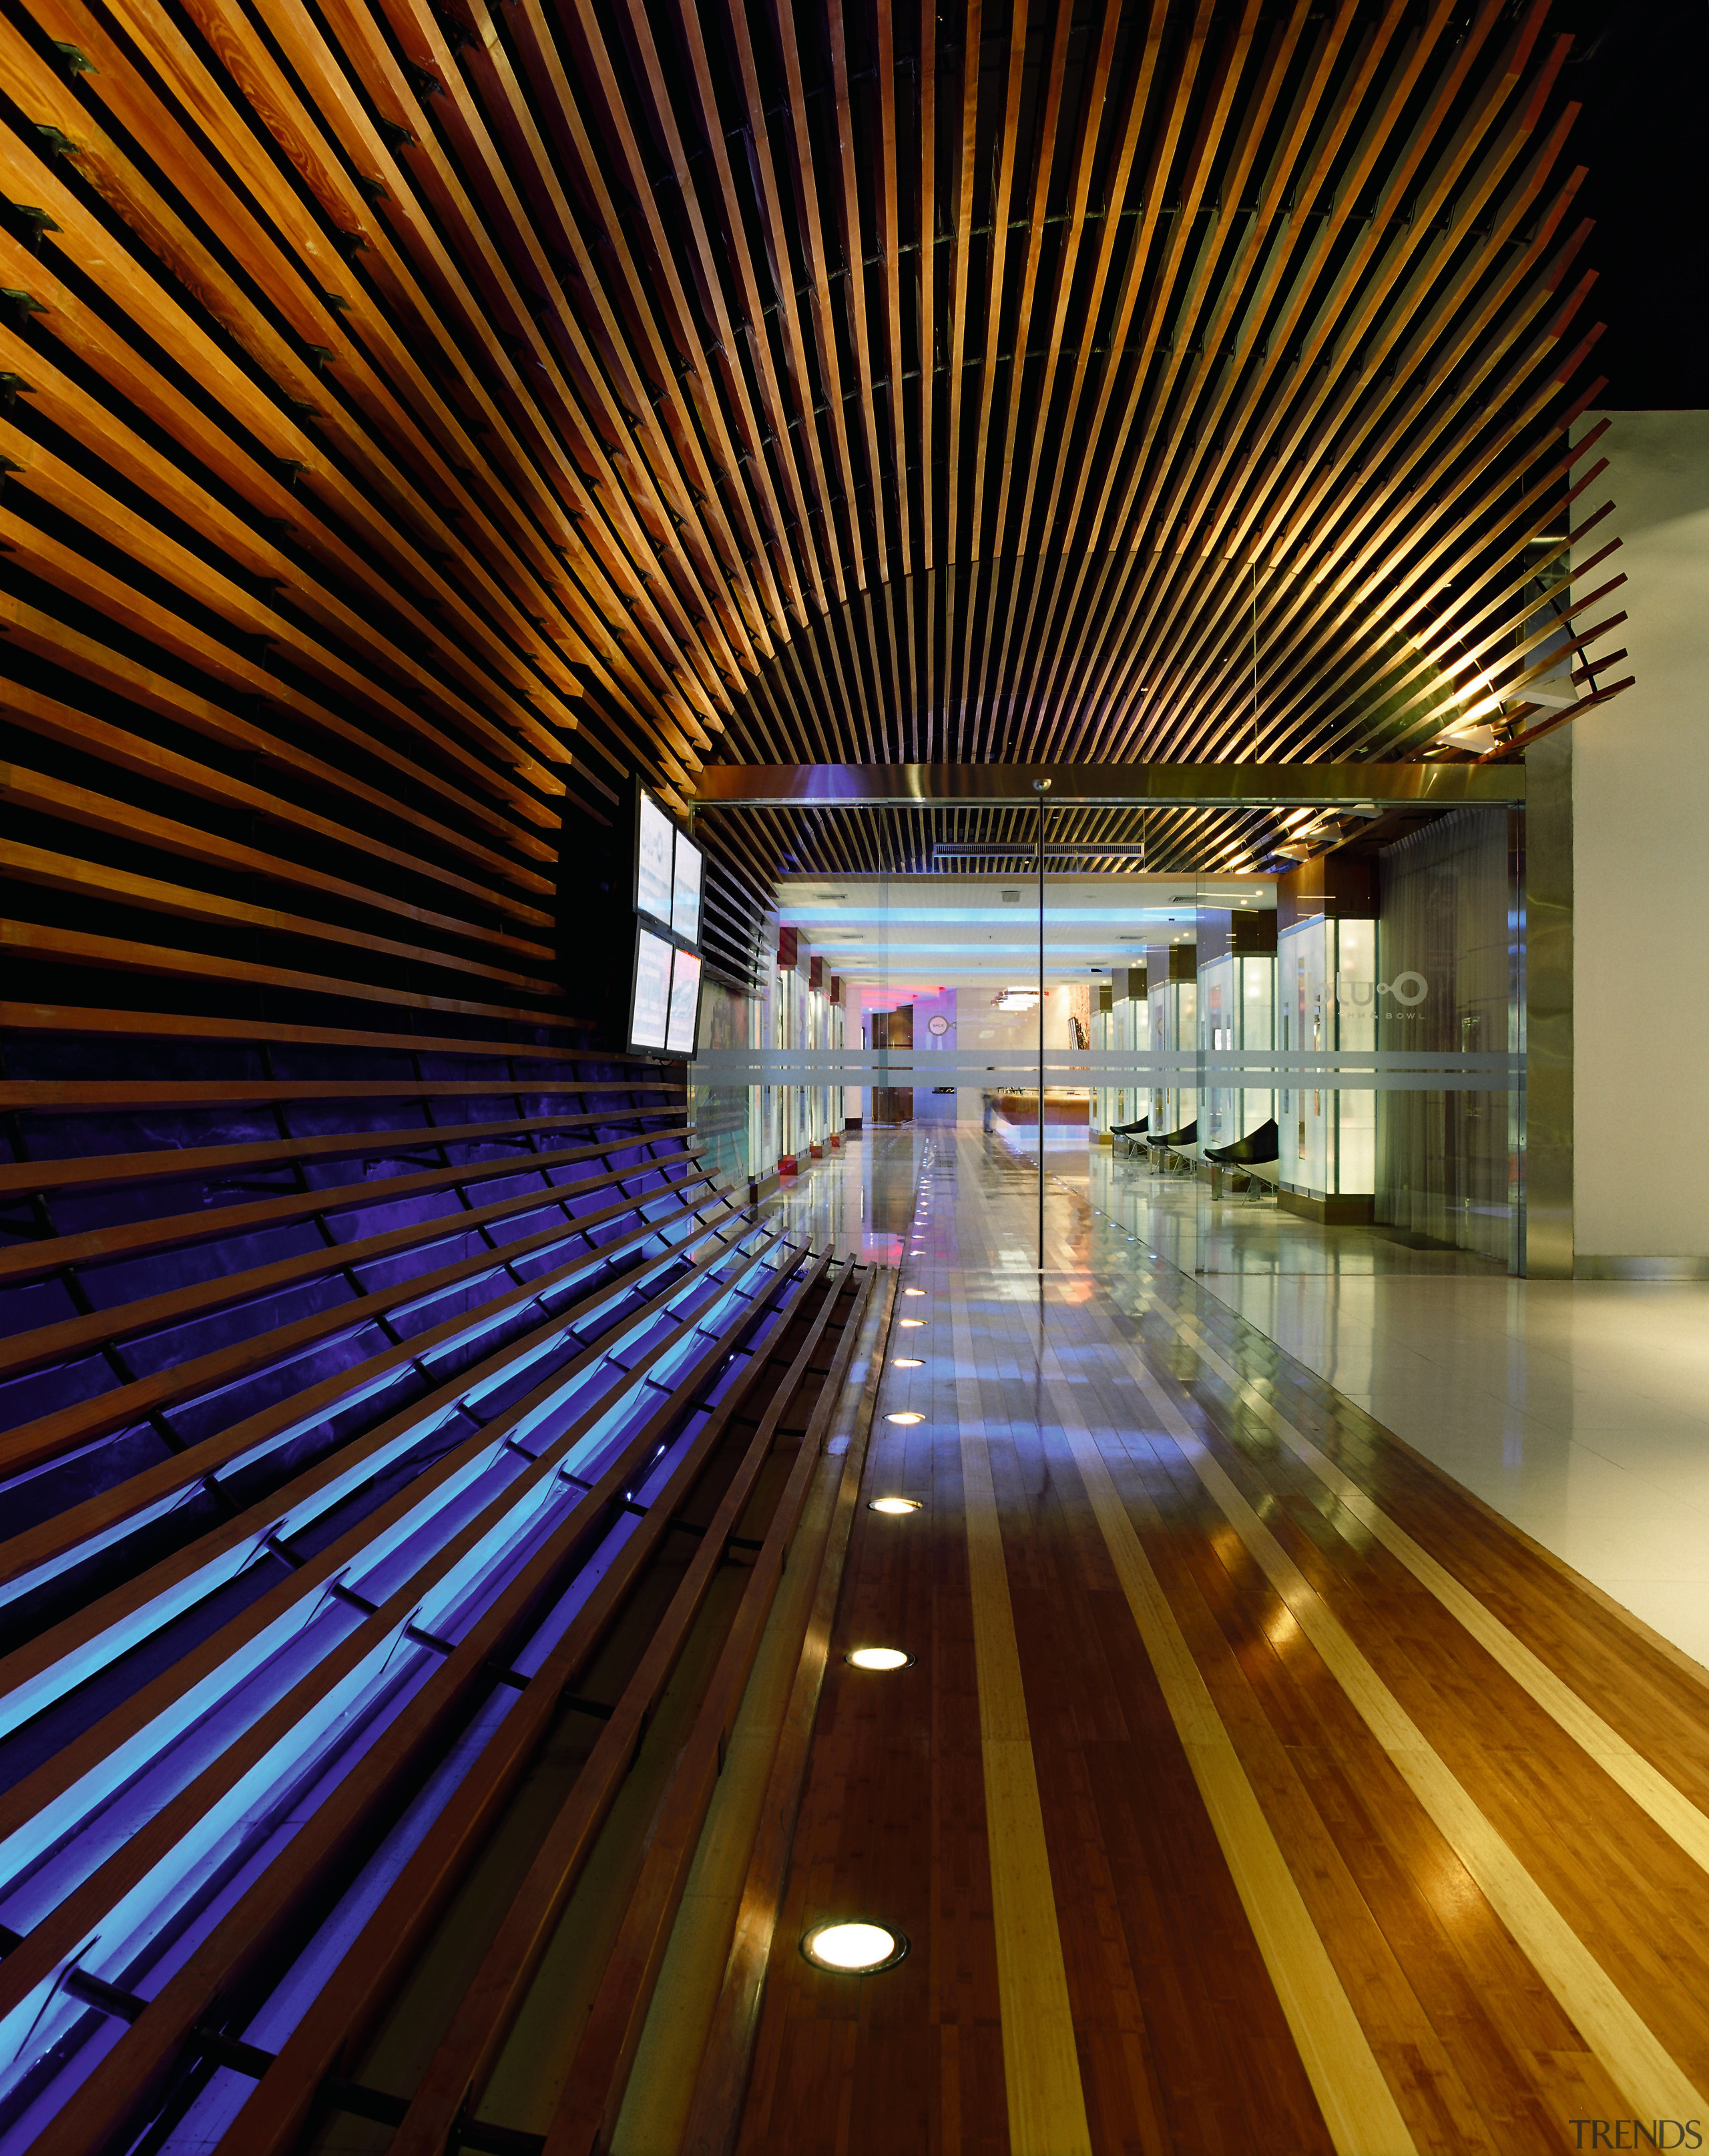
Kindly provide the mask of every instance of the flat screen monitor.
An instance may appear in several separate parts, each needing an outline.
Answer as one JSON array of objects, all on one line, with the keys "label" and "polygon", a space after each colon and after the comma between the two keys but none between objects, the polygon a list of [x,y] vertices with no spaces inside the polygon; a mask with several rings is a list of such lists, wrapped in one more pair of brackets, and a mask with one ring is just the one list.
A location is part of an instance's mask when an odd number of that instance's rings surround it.
[{"label": "flat screen monitor", "polygon": [[698,1004],[702,962],[696,953],[679,950],[674,953],[666,1048],[669,1054],[690,1055],[695,1052],[697,1043]]},{"label": "flat screen monitor", "polygon": [[659,1052],[665,1050],[672,1005],[671,979],[673,950],[669,942],[644,928],[638,928],[629,1031],[630,1048]]},{"label": "flat screen monitor", "polygon": [[636,911],[668,927],[672,921],[674,894],[674,850],[676,836],[674,825],[654,798],[643,788],[639,793],[634,905]]},{"label": "flat screen monitor", "polygon": [[675,934],[689,942],[699,944],[703,862],[702,850],[679,832],[675,837],[674,885],[670,922]]}]

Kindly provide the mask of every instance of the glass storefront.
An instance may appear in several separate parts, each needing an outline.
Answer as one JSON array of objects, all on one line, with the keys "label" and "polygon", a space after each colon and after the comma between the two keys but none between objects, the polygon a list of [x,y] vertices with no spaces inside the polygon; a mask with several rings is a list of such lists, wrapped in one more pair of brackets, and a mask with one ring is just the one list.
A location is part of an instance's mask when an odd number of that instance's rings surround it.
[{"label": "glass storefront", "polygon": [[954,1126],[1031,1163],[1083,1193],[1093,1212],[1191,1271],[1522,1270],[1524,1245],[1524,972],[1521,811],[1465,807],[1419,821],[1390,842],[1322,853],[1282,875],[1050,869],[1041,885],[1023,850],[987,867],[785,880],[758,995],[712,994],[694,1077],[696,1113],[722,1167],[763,1183],[803,1173],[868,1133]]}]

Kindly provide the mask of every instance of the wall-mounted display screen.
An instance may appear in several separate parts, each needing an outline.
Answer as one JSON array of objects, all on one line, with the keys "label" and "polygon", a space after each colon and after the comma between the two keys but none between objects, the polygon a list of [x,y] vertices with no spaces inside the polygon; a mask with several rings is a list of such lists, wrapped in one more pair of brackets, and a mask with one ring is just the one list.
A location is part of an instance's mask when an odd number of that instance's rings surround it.
[{"label": "wall-mounted display screen", "polygon": [[691,942],[699,942],[703,865],[702,850],[680,833],[675,834],[673,894],[670,924],[675,934]]},{"label": "wall-mounted display screen", "polygon": [[675,826],[644,788],[639,791],[634,909],[667,927],[672,923],[675,896]]},{"label": "wall-mounted display screen", "polygon": [[673,948],[668,942],[643,928],[638,928],[629,1030],[629,1045],[633,1049],[665,1051],[670,1027],[673,999],[671,981]]},{"label": "wall-mounted display screen", "polygon": [[674,1055],[693,1055],[697,1044],[698,1004],[702,963],[699,955],[680,950],[675,952],[671,981],[666,1051]]}]

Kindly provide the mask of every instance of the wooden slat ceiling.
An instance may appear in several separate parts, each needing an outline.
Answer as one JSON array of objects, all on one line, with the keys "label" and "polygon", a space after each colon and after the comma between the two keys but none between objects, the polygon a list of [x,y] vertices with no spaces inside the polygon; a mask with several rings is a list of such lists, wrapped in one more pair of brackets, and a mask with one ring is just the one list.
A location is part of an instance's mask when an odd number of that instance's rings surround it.
[{"label": "wooden slat ceiling", "polygon": [[[1033,0],[1026,6],[488,0],[19,0],[0,41],[0,191],[13,207],[0,240],[12,649],[83,684],[74,709],[151,708],[182,727],[337,776],[460,857],[459,874],[518,893],[549,867],[564,792],[598,808],[634,762],[685,802],[703,761],[1415,755],[1441,731],[1454,691],[1553,665],[1524,634],[1541,606],[1566,608],[1568,426],[1595,392],[1583,363],[1595,336],[1555,37],[1542,0]],[[907,839],[777,817],[708,828],[752,899],[781,863],[877,865]],[[1199,820],[1181,842],[1210,860],[1245,829]],[[733,950],[752,908],[727,886]]]}]

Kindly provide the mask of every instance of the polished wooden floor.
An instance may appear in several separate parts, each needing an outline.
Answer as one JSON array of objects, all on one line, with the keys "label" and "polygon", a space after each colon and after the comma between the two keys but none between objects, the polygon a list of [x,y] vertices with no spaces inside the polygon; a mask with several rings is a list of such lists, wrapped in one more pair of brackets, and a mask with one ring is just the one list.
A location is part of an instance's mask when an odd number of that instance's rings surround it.
[{"label": "polished wooden floor", "polygon": [[[1171,1266],[1149,1259],[1065,1190],[1052,1194],[1045,1278],[1029,1270],[1033,1175],[978,1134],[943,1130],[928,1142],[870,1136],[868,1226],[908,1231],[896,1357],[881,1398],[865,1493],[912,1496],[922,1510],[902,1519],[860,1511],[738,2143],[744,2152],[1014,2152],[1378,2156],[1701,2146],[1709,2118],[1709,1678]],[[820,1974],[792,1949],[811,1923],[854,1914],[899,1928],[911,1949],[898,1967],[863,1979]],[[901,1645],[917,1659],[897,1675],[860,1674],[840,1657],[860,1644]]]}]

